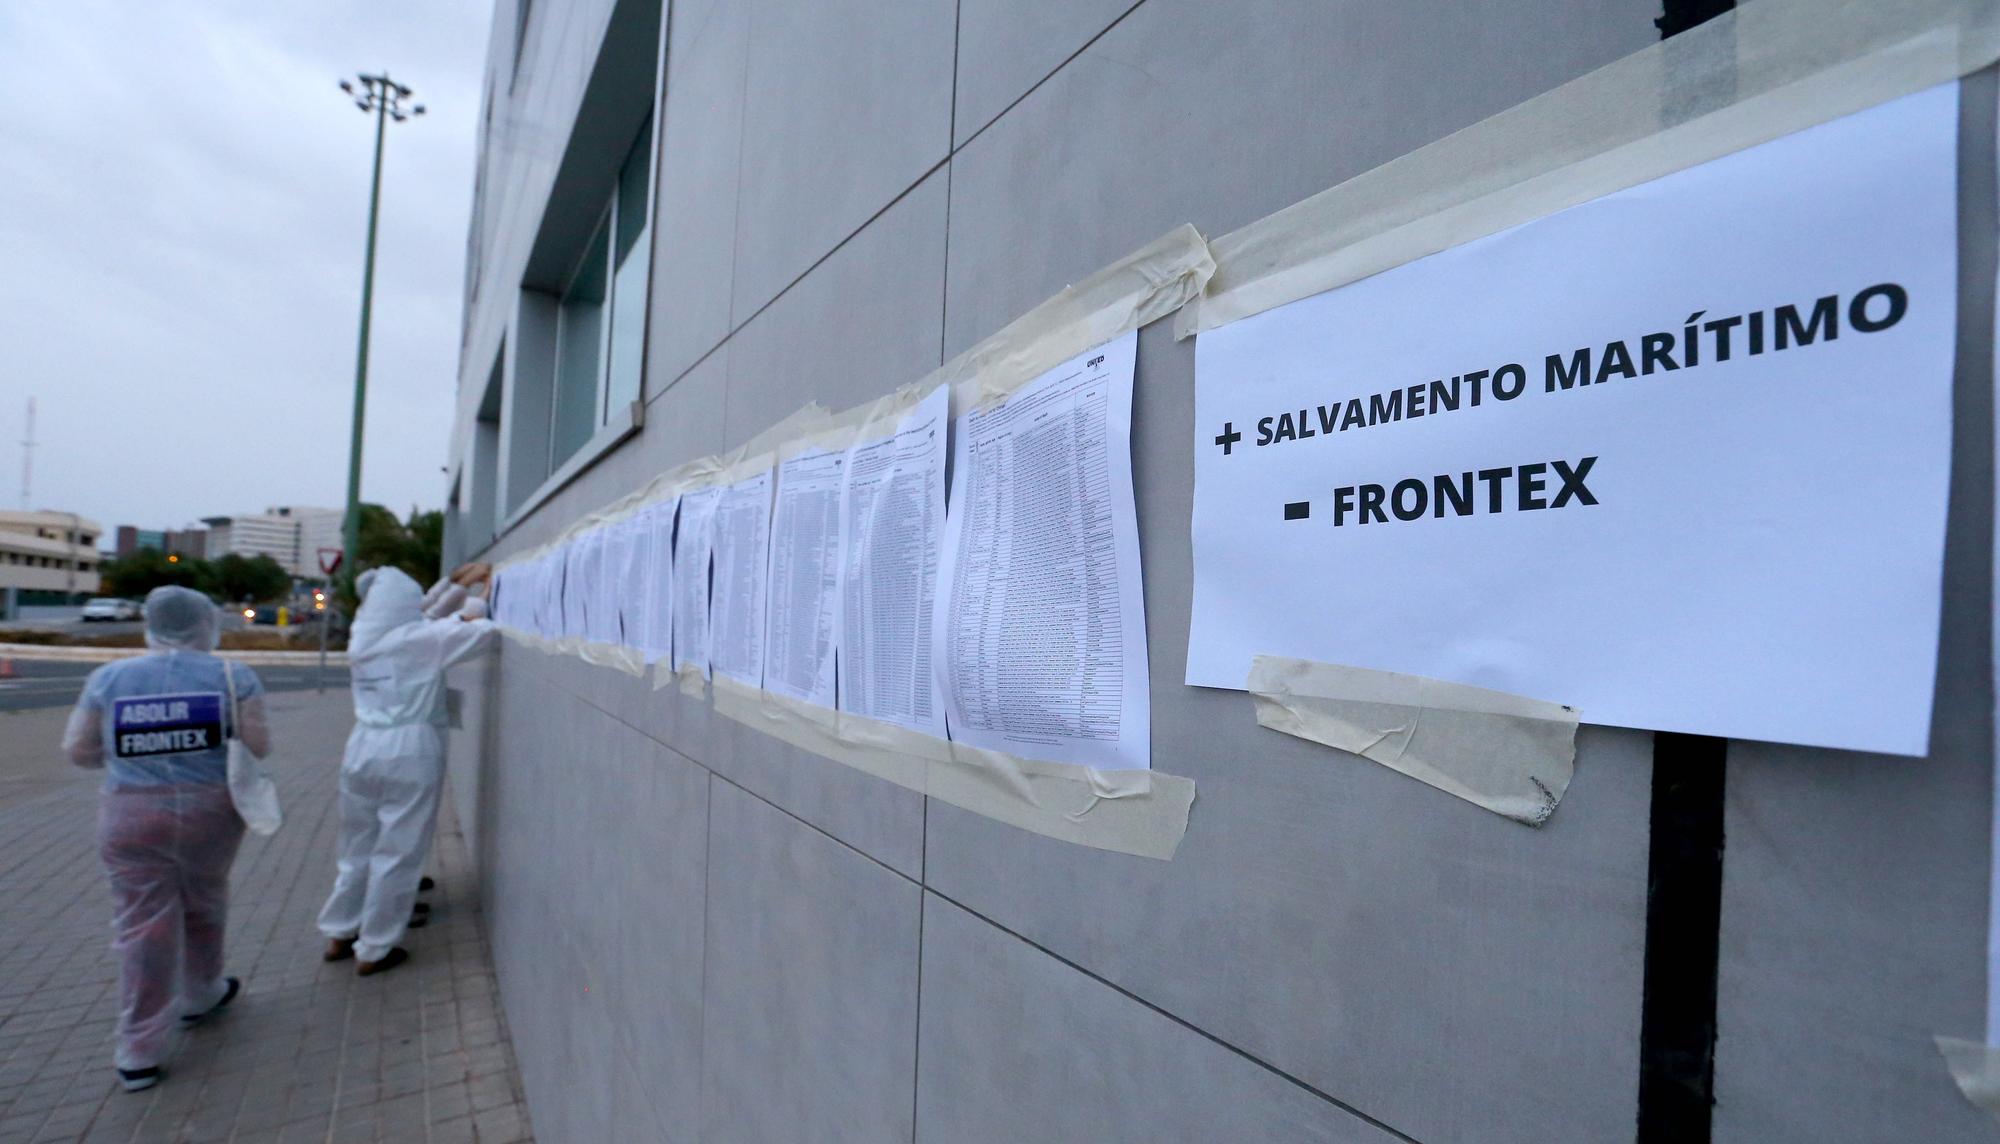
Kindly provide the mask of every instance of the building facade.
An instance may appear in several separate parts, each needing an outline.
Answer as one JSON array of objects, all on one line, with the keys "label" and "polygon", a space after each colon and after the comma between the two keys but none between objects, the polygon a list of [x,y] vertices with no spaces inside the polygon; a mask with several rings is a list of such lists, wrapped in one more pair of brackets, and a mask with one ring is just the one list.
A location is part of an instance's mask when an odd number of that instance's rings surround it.
[{"label": "building facade", "polygon": [[[1992,693],[1994,77],[1968,77],[1961,132],[1961,361],[1932,754],[1917,760],[1584,725],[1569,794],[1540,830],[1508,822],[1370,762],[1260,729],[1243,694],[1183,687],[1190,605],[1194,345],[1161,319],[1140,330],[1131,444],[1144,572],[1154,767],[1198,784],[1186,840],[1167,862],[1073,846],[1014,828],[795,748],[718,714],[707,697],[515,642],[455,682],[474,697],[450,759],[455,796],[480,864],[485,917],[539,1140],[1280,1140],[1476,1142],[1989,1140],[1992,1122],[1958,1092],[1932,1036],[1984,1039],[1994,754]],[[1684,6],[1651,0],[1361,4],[1171,0],[584,0],[566,5],[499,0],[492,24],[449,481],[447,557],[505,561],[680,463],[740,447],[809,400],[842,410],[922,377],[1052,295],[1183,222],[1220,236],[1654,44]],[[1687,896],[1659,891],[1707,870]]]},{"label": "building facade", "polygon": [[197,559],[204,558],[206,534],[202,529],[179,530],[148,530],[129,525],[121,525],[116,529],[113,555],[119,558],[128,557],[140,550],[149,548],[165,554]]},{"label": "building facade", "polygon": [[65,603],[98,592],[100,559],[96,546],[103,530],[96,522],[73,513],[46,511],[0,511],[0,594],[8,594],[14,606]]},{"label": "building facade", "polygon": [[323,547],[340,548],[341,523],[344,518],[344,510],[336,509],[278,506],[261,513],[202,518],[209,529],[205,544],[206,556],[211,559],[232,553],[247,557],[267,555],[297,578],[321,578],[316,552]]}]

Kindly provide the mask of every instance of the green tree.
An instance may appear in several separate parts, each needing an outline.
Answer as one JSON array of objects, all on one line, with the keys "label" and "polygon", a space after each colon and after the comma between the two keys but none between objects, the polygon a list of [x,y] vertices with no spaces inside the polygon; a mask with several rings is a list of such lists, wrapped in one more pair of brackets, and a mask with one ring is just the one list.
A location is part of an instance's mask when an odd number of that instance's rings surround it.
[{"label": "green tree", "polygon": [[248,558],[231,552],[209,563],[207,591],[212,595],[229,602],[265,602],[280,599],[288,593],[292,583],[291,577],[284,567],[267,555],[260,554]]},{"label": "green tree", "polygon": [[208,570],[205,562],[183,558],[170,561],[166,555],[152,548],[142,548],[128,556],[105,561],[100,568],[101,591],[104,595],[141,599],[155,587],[173,585],[206,590]]},{"label": "green tree", "polygon": [[357,604],[353,584],[360,573],[372,568],[390,566],[399,568],[426,587],[441,574],[443,514],[439,511],[422,511],[413,507],[406,522],[400,521],[382,505],[363,503],[361,507],[355,568],[344,570],[337,588],[337,600],[349,616]]}]

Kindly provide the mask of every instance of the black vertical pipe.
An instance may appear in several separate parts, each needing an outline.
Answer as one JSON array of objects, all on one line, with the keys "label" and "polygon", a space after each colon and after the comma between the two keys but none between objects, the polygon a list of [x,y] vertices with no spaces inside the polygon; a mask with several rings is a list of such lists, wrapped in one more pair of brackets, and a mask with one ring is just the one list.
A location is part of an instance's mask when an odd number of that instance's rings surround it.
[{"label": "black vertical pipe", "polygon": [[1716,737],[1659,732],[1654,742],[1637,1138],[1643,1144],[1699,1144],[1710,1139],[1716,1023],[1718,944],[1721,901],[1726,740]]}]

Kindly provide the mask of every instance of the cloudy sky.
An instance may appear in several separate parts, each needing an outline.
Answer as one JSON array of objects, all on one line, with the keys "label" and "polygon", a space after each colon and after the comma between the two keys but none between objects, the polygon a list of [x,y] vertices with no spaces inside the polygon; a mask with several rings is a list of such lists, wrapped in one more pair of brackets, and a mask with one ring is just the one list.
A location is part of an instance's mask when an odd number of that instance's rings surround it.
[{"label": "cloudy sky", "polygon": [[103,524],[158,528],[283,504],[338,506],[343,504],[373,123],[335,87],[341,76],[382,69],[413,88],[428,114],[388,130],[362,497],[396,509],[441,506],[459,339],[463,262],[489,5],[460,0],[271,2],[267,0],[5,0],[0,3],[0,507],[19,508],[25,401],[39,403],[32,506],[78,512]]}]

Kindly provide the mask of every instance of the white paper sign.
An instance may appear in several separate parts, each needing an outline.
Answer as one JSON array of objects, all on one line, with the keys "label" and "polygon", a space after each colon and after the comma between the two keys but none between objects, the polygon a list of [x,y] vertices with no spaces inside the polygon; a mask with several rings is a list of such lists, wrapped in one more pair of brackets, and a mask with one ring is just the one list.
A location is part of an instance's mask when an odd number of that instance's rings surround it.
[{"label": "white paper sign", "polygon": [[1194,589],[1187,683],[1241,689],[1259,652],[1433,677],[1574,705],[1588,722],[1911,754],[1926,751],[1937,643],[1955,324],[1957,86],[1931,89],[1560,213],[1202,335],[1197,349]]},{"label": "white paper sign", "polygon": [[560,635],[565,638],[583,638],[587,632],[586,609],[591,579],[588,568],[587,549],[582,536],[575,536],[561,546],[563,565],[560,587],[562,607],[562,624]]},{"label": "white paper sign", "polygon": [[848,452],[841,506],[842,559],[838,705],[841,710],[890,722],[942,738],[946,735],[945,717],[932,665],[932,621],[945,526],[949,388],[941,385],[899,420],[890,433],[856,441]]},{"label": "white paper sign", "polygon": [[639,591],[645,602],[640,608],[638,645],[644,652],[647,663],[670,659],[672,643],[673,599],[673,538],[679,498],[675,497],[645,508],[635,519],[644,556],[645,579]]},{"label": "white paper sign", "polygon": [[706,679],[711,673],[710,580],[714,514],[721,490],[706,488],[681,495],[678,522],[674,540],[672,622],[673,626],[673,663],[676,669],[695,666]]},{"label": "white paper sign", "polygon": [[963,413],[955,426],[954,465],[934,626],[936,666],[952,739],[1029,758],[1114,769],[1150,766],[1150,707],[1142,583],[1130,466],[1130,408],[1136,341],[1134,332],[1067,361],[991,407]]},{"label": "white paper sign", "polygon": [[835,650],[837,638],[841,540],[839,504],[847,451],[815,449],[783,461],[779,467],[776,500],[772,515],[769,561],[769,584],[764,643],[767,653],[763,683],[767,690],[829,708],[835,704]]},{"label": "white paper sign", "polygon": [[769,469],[721,489],[716,504],[713,525],[713,576],[710,611],[710,657],[713,670],[750,687],[762,687],[764,653],[763,636],[771,512],[772,474]]}]

